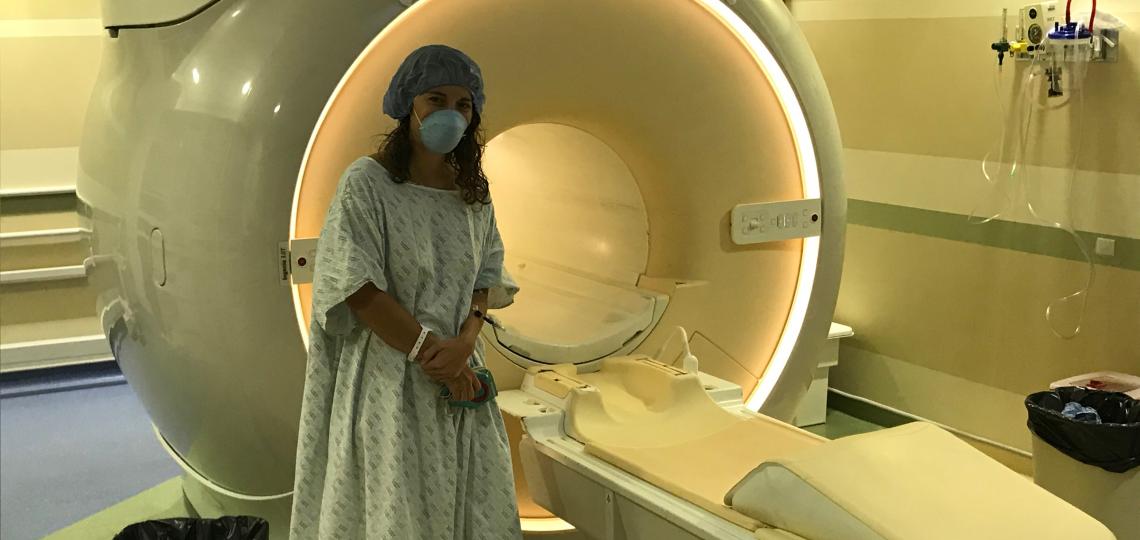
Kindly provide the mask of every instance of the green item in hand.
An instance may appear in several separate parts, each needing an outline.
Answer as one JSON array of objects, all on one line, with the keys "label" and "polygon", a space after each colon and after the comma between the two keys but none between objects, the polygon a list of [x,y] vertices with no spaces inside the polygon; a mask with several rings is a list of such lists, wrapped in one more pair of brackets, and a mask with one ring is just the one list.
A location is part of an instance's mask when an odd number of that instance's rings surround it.
[{"label": "green item in hand", "polygon": [[450,400],[451,396],[450,392],[446,387],[440,390],[440,397],[448,400],[450,405],[454,407],[459,407],[472,409],[477,408],[488,402],[493,401],[497,395],[497,389],[492,375],[489,369],[482,367],[472,368],[476,376],[480,383],[480,387],[473,399],[468,401],[462,401]]}]

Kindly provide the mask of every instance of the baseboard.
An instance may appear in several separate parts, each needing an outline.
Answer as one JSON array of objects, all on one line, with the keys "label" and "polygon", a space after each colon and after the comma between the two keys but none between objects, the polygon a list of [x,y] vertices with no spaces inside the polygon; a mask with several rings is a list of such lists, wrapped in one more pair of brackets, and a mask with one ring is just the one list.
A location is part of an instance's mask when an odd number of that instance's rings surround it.
[{"label": "baseboard", "polygon": [[862,397],[856,396],[834,389],[829,389],[828,400],[828,407],[859,419],[889,428],[917,421],[932,423],[954,434],[964,441],[983,453],[1014,471],[1027,476],[1032,476],[1032,456],[1029,452],[1019,449],[915,415],[904,412]]},{"label": "baseboard", "polygon": [[0,373],[0,398],[10,398],[49,393],[121,384],[125,384],[126,380],[115,361],[109,360],[92,363]]},{"label": "baseboard", "polygon": [[855,399],[833,389],[829,389],[828,396],[828,408],[833,409],[877,425],[889,428],[894,427],[915,421],[913,417],[906,416],[893,411],[881,405]]}]

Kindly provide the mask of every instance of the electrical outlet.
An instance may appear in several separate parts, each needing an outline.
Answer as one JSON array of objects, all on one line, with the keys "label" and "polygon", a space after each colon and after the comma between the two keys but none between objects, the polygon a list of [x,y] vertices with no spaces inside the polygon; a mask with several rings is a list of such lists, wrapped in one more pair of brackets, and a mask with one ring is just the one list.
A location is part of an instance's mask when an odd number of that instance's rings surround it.
[{"label": "electrical outlet", "polygon": [[1099,237],[1096,239],[1095,250],[1095,254],[1106,257],[1113,257],[1115,254],[1115,239]]}]

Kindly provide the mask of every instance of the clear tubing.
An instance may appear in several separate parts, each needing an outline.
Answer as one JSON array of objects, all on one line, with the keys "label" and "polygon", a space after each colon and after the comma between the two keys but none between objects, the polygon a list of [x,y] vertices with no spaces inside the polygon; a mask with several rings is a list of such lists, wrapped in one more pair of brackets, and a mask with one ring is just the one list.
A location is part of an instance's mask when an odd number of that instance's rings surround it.
[{"label": "clear tubing", "polygon": [[[977,204],[967,219],[970,223],[981,224],[1000,218],[1006,211],[1023,202],[1031,217],[1042,224],[1065,231],[1073,238],[1087,265],[1087,278],[1083,287],[1069,294],[1055,299],[1046,306],[1044,314],[1051,332],[1060,339],[1072,339],[1080,333],[1087,307],[1088,294],[1095,280],[1096,269],[1089,248],[1073,226],[1073,189],[1080,149],[1083,139],[1083,113],[1084,101],[1082,83],[1086,66],[1068,66],[1069,87],[1064,100],[1057,104],[1041,103],[1034,93],[1039,87],[1045,69],[1037,63],[1040,55],[1035,55],[1025,72],[1018,89],[1015,113],[1009,115],[1002,104],[1000,88],[1001,69],[994,76],[995,93],[1002,119],[1000,139],[997,144],[997,170],[992,173],[989,164],[990,152],[983,158],[982,171],[992,191],[998,191],[1004,202],[998,210],[987,217],[979,220]],[[1031,170],[1020,166],[1024,164],[1034,112],[1060,109],[1070,103],[1073,93],[1078,94],[1077,102],[1079,109],[1074,117],[1077,123],[1072,141],[1072,158],[1066,174],[1066,201],[1061,222],[1042,217],[1030,197],[1029,188],[1032,182]],[[1015,120],[1016,133],[1013,141],[1012,160],[1006,173],[1004,161],[1007,151],[1007,137],[1010,125]],[[1059,320],[1069,305],[1076,310],[1075,324],[1069,325]]]},{"label": "clear tubing", "polygon": [[[970,224],[983,224],[1000,217],[1003,212],[1013,206],[1013,201],[1008,191],[1008,181],[1013,174],[1012,167],[1009,173],[1002,173],[1005,162],[1009,119],[1001,97],[1001,83],[1003,71],[1000,63],[994,73],[993,85],[995,100],[998,107],[1001,128],[997,139],[983,158],[981,165],[981,171],[990,188],[991,196],[996,190],[1005,201],[997,211],[981,219],[977,218],[979,210],[977,203],[966,218]],[[989,166],[989,158],[994,152],[993,146],[996,146],[997,170],[991,174]]]},{"label": "clear tubing", "polygon": [[[983,224],[1000,218],[1015,206],[1015,200],[1022,190],[1017,174],[1023,153],[1020,149],[1021,136],[1014,137],[1012,151],[1009,150],[1008,134],[1012,131],[1016,131],[1016,126],[1010,127],[1016,120],[1020,125],[1020,119],[1024,116],[1024,112],[1017,108],[1018,114],[1015,118],[1013,110],[1007,111],[1001,97],[1001,80],[1003,72],[1000,64],[994,76],[994,96],[998,107],[1001,120],[1000,136],[995,144],[997,148],[997,170],[992,172],[989,166],[989,157],[993,152],[992,148],[983,158],[981,166],[983,175],[990,187],[990,192],[985,199],[991,199],[995,190],[1005,202],[996,211],[984,218],[977,219],[979,203],[974,206],[966,220],[972,224]],[[1014,106],[1026,106],[1031,103],[1030,92],[1035,82],[1042,72],[1037,65],[1040,55],[1033,55],[1029,68],[1025,70],[1017,95],[1020,98],[1014,101]],[[1014,157],[1005,172],[1005,159],[1010,153]]]},{"label": "clear tubing", "polygon": [[[1027,148],[1033,110],[1039,108],[1046,110],[1059,108],[1070,102],[1073,94],[1077,95],[1078,111],[1072,117],[1077,122],[1071,139],[1072,157],[1065,176],[1066,203],[1063,209],[1062,221],[1055,221],[1042,216],[1034,205],[1027,188],[1031,183],[1030,169],[1026,168],[1020,183],[1024,191],[1026,207],[1033,218],[1044,225],[1062,230],[1068,233],[1081,252],[1087,266],[1087,274],[1084,286],[1071,293],[1053,300],[1045,307],[1045,318],[1052,333],[1061,339],[1071,339],[1079,335],[1087,309],[1088,295],[1095,281],[1096,269],[1090,250],[1073,225],[1073,191],[1081,147],[1083,142],[1084,118],[1084,98],[1083,79],[1088,65],[1080,61],[1066,63],[1069,80],[1065,103],[1052,107],[1041,108],[1035,99],[1032,107],[1024,107],[1025,117],[1019,145],[1020,160],[1024,162],[1024,153]],[[1066,308],[1076,310],[1075,322],[1070,326],[1063,321],[1058,321]]]}]

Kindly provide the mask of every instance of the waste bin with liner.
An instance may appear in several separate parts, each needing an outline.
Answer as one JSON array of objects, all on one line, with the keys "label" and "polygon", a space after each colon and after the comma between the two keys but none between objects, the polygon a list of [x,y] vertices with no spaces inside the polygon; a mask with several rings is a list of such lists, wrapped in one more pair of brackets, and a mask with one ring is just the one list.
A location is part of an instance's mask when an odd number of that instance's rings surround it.
[{"label": "waste bin with liner", "polygon": [[146,521],[130,525],[115,536],[113,540],[268,540],[268,522],[260,518],[249,516],[225,516],[212,519],[186,518],[175,518]]},{"label": "waste bin with liner", "polygon": [[1061,387],[1027,396],[1025,403],[1028,413],[1028,425],[1033,435],[1034,482],[1102,522],[1121,540],[1140,540],[1140,401],[1126,394],[1078,387]]}]

